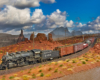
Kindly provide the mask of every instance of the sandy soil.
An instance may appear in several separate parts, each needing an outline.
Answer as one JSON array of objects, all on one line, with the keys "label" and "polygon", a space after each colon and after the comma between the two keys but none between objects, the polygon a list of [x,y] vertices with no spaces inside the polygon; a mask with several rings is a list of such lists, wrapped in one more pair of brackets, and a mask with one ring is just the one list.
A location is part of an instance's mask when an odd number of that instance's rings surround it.
[{"label": "sandy soil", "polygon": [[96,68],[91,69],[87,71],[82,71],[78,73],[76,73],[69,75],[63,77],[58,79],[52,79],[55,80],[100,80],[100,67],[96,67]]}]

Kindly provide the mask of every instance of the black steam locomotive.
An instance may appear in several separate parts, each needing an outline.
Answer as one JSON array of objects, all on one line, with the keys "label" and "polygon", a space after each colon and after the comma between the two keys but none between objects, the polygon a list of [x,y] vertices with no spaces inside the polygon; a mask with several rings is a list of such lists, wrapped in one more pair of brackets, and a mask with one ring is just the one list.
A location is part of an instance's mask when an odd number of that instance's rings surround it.
[{"label": "black steam locomotive", "polygon": [[2,64],[0,65],[0,69],[3,70],[7,68],[9,69],[10,68],[21,66],[29,65],[30,64],[34,64],[38,62],[43,62],[41,61],[49,60],[54,58],[58,58],[60,55],[59,56],[59,51],[46,50],[42,50],[42,51],[39,49],[34,49],[26,52],[24,51],[8,54],[4,55],[2,58]]},{"label": "black steam locomotive", "polygon": [[[11,68],[21,66],[29,65],[30,64],[34,64],[40,62],[46,61],[47,60],[51,60],[52,59],[61,57],[60,51],[54,50],[46,50],[34,49],[26,52],[24,51],[13,53],[8,54],[8,53],[2,57],[2,63],[0,65],[0,70],[4,70],[8,68],[8,69]],[[93,41],[94,43],[94,38],[91,39],[93,40],[86,40],[84,43],[87,44],[88,44],[87,48],[90,44],[92,44]],[[81,44],[84,45],[83,43]]]}]

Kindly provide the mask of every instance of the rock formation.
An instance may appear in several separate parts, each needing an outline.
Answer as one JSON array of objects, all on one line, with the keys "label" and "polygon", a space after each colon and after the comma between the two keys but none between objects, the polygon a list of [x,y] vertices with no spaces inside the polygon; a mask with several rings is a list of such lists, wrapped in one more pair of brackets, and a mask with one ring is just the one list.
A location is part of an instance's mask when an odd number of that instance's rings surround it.
[{"label": "rock formation", "polygon": [[21,28],[21,34],[20,34],[18,39],[17,42],[18,43],[26,40],[25,39],[25,38],[23,34],[23,30]]},{"label": "rock formation", "polygon": [[0,47],[3,47],[11,45],[16,44],[17,41],[19,36],[17,35],[13,35],[4,33],[0,33]]},{"label": "rock formation", "polygon": [[48,35],[48,41],[53,42],[52,35],[50,32]]},{"label": "rock formation", "polygon": [[[44,41],[48,40],[47,39],[46,35],[43,33],[38,33],[36,37],[35,36],[34,41],[40,41],[38,42]],[[31,40],[33,41],[33,34],[31,34],[30,39]]]}]

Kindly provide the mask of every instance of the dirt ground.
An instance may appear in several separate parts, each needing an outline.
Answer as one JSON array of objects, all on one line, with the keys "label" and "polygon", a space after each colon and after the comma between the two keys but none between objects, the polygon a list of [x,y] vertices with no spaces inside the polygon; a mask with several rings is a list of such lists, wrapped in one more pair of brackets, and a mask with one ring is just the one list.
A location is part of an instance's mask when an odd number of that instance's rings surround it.
[{"label": "dirt ground", "polygon": [[52,79],[55,80],[100,80],[100,67],[96,67],[96,68],[91,69],[87,71],[82,71],[78,73],[76,73],[69,75],[63,77],[58,79]]}]

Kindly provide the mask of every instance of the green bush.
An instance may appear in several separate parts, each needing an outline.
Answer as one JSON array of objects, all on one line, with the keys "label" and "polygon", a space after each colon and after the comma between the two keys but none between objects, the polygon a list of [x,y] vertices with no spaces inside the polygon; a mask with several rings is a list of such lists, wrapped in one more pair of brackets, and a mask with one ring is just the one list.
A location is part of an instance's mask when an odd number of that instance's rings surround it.
[{"label": "green bush", "polygon": [[62,65],[62,64],[58,66],[60,67],[64,66]]},{"label": "green bush", "polygon": [[32,74],[32,78],[36,78],[36,75],[34,74]]},{"label": "green bush", "polygon": [[55,69],[54,73],[58,72],[58,69]]},{"label": "green bush", "polygon": [[42,73],[39,75],[42,77],[45,75]]},{"label": "green bush", "polygon": [[10,76],[9,79],[13,79],[14,77],[15,76]]},{"label": "green bush", "polygon": [[65,62],[69,62],[70,60],[69,59]]},{"label": "green bush", "polygon": [[82,64],[86,64],[86,62],[84,61],[82,61]]},{"label": "green bush", "polygon": [[73,59],[73,63],[76,63],[75,59],[74,61]]},{"label": "green bush", "polygon": [[52,68],[49,68],[48,71],[52,70]]},{"label": "green bush", "polygon": [[42,70],[39,70],[39,72],[42,72]]}]

